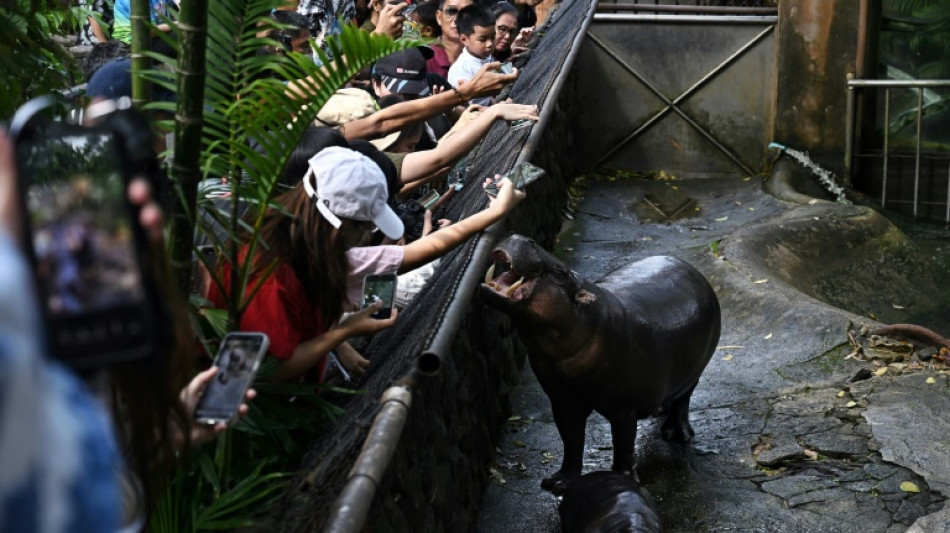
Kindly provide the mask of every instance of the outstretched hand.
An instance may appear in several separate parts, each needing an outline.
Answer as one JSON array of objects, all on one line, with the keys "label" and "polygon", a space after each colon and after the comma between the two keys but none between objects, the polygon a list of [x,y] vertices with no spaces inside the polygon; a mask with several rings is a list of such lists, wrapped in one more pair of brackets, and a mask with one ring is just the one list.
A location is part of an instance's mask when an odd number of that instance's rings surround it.
[{"label": "outstretched hand", "polygon": [[496,61],[484,65],[471,79],[460,82],[457,88],[465,100],[471,100],[479,97],[492,96],[498,93],[507,85],[516,81],[519,75],[518,69],[514,69],[511,74],[504,74],[497,71],[502,64]]}]

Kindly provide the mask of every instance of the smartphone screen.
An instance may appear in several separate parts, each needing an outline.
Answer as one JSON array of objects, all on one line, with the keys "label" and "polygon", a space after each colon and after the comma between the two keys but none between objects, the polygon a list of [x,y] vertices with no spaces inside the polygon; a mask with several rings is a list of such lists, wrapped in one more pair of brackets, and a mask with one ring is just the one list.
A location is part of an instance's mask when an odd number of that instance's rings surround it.
[{"label": "smartphone screen", "polygon": [[37,117],[24,120],[24,126],[14,133],[25,224],[39,295],[42,300],[51,351],[70,365],[82,369],[153,357],[159,344],[154,333],[156,318],[146,293],[139,250],[142,234],[132,223],[135,214],[126,197],[127,185],[123,143],[111,129],[82,127]]},{"label": "smartphone screen", "polygon": [[214,362],[218,370],[199,402],[195,412],[195,417],[198,422],[208,424],[231,421],[236,416],[246,391],[252,383],[260,363],[269,345],[269,339],[266,334],[257,332],[239,332],[228,334],[223,340]]},{"label": "smartphone screen", "polygon": [[388,318],[391,316],[396,290],[397,278],[395,274],[368,275],[364,280],[363,300],[363,308],[367,307],[378,301],[382,301],[383,305],[379,310],[371,315],[373,318],[382,319]]}]

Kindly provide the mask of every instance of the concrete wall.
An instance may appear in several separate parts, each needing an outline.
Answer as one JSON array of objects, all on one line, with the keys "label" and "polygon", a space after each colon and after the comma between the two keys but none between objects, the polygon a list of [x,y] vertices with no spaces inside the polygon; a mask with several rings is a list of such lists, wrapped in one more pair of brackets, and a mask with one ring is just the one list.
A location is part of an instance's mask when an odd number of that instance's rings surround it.
[{"label": "concrete wall", "polygon": [[776,53],[780,60],[775,62],[776,70],[774,140],[793,148],[807,151],[820,163],[839,173],[843,170],[844,163],[847,75],[856,72],[860,0],[785,0],[780,3]]}]

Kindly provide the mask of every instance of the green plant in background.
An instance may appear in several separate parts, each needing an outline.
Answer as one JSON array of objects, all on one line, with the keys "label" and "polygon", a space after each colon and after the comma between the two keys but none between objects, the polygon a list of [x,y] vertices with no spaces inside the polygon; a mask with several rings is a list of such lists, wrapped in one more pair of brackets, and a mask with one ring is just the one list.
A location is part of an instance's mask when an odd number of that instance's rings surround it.
[{"label": "green plant in background", "polygon": [[[950,79],[950,0],[884,0],[881,39],[882,77],[894,79]],[[892,134],[911,131],[908,127],[917,123],[917,93],[905,90],[894,103],[896,110],[888,126]],[[950,108],[947,89],[924,89],[922,97],[924,106],[922,112],[924,120],[939,120],[945,118]]]},{"label": "green plant in background", "polygon": [[53,37],[74,33],[86,16],[86,12],[78,7],[69,7],[69,3],[41,0],[13,0],[0,3],[0,122],[9,120],[18,107],[31,98],[68,88],[79,79],[80,74],[77,64],[68,51],[56,42]]},{"label": "green plant in background", "polygon": [[[206,256],[194,253],[195,234],[204,235],[234,271],[230,287],[224,287],[213,266],[208,265],[213,281],[231,297],[226,310],[209,309],[207,303],[192,294],[194,326],[205,346],[217,348],[216,341],[227,331],[235,329],[257,286],[248,286],[251,261],[238,261],[239,250],[246,244],[248,258],[264,243],[258,237],[264,206],[272,205],[283,166],[304,132],[328,98],[363,67],[395,51],[420,43],[405,41],[397,42],[344,25],[341,35],[327,39],[333,59],[318,51],[324,67],[318,68],[310,58],[301,54],[261,55],[262,47],[278,45],[264,31],[278,26],[268,15],[282,0],[182,0],[179,25],[168,38],[177,41],[178,61],[149,52],[155,61],[178,68],[146,70],[141,76],[178,92],[177,103],[151,103],[145,107],[175,114],[176,120],[163,122],[162,128],[175,131],[175,149],[169,175],[178,197],[171,209],[170,250],[180,288],[189,293],[193,254],[206,262]],[[289,475],[320,429],[342,412],[336,405],[317,395],[315,384],[279,384],[266,382],[276,371],[277,362],[268,358],[259,373],[258,393],[249,415],[226,434],[206,446],[195,449],[179,468],[150,521],[151,531],[193,531],[248,527],[282,494]],[[224,188],[230,201],[221,207],[212,197]],[[239,216],[245,206],[258,215],[248,220]],[[217,186],[198,187],[208,179]],[[250,235],[243,243],[237,236]]]}]

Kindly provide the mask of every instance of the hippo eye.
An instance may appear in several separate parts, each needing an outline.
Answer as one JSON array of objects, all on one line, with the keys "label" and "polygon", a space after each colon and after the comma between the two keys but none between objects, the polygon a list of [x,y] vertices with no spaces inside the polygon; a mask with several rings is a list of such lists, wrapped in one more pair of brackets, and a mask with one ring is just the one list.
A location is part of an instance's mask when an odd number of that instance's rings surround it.
[{"label": "hippo eye", "polygon": [[554,277],[556,282],[561,282],[565,281],[568,276],[568,272],[563,269],[557,268],[552,273]]}]

